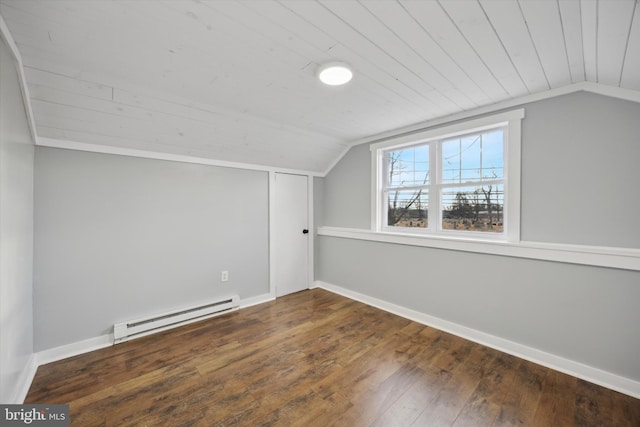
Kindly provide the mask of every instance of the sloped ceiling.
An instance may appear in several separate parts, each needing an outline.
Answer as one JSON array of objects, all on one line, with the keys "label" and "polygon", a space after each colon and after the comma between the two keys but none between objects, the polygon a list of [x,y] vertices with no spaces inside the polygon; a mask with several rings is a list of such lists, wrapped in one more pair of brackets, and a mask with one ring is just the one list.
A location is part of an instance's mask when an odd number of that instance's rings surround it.
[{"label": "sloped ceiling", "polygon": [[[319,172],[326,170],[352,142],[383,132],[507,100],[585,81],[640,91],[640,8],[636,0],[479,0],[399,0],[284,1],[90,0],[0,0],[0,11],[21,53],[39,137],[43,137]],[[355,80],[343,87],[325,87],[314,78],[318,64],[337,60],[349,62],[355,70]]]}]

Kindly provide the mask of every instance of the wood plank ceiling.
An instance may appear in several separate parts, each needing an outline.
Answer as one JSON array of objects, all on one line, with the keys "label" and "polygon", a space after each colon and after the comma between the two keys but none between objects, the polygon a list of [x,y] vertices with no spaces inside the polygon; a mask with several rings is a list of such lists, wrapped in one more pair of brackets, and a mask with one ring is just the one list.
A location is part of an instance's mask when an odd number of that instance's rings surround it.
[{"label": "wood plank ceiling", "polygon": [[[640,8],[637,0],[438,0],[251,1],[115,0],[0,0],[0,11],[22,55],[39,136],[67,140],[320,172],[326,170],[352,142],[383,132],[505,100],[586,81],[640,91]],[[314,78],[318,64],[337,60],[351,63],[356,78],[345,87],[325,87]]]}]

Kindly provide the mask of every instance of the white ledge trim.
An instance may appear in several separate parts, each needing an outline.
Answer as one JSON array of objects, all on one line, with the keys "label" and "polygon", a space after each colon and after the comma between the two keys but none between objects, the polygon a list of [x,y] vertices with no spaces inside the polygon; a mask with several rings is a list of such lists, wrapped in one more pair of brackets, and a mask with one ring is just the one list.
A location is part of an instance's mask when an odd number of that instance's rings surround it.
[{"label": "white ledge trim", "polygon": [[323,226],[318,228],[317,235],[324,236],[424,247],[467,252],[568,263],[629,270],[640,271],[640,249],[608,247],[524,241],[513,242],[429,237],[387,232],[377,232],[361,229]]}]

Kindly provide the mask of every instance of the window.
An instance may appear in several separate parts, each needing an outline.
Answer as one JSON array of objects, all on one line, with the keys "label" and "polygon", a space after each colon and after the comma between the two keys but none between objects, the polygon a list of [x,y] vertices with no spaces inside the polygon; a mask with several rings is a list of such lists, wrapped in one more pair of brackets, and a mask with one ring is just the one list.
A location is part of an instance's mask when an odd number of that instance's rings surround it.
[{"label": "window", "polygon": [[520,121],[523,116],[523,109],[511,112],[405,136],[372,145],[374,168],[374,229],[378,231],[410,233],[465,238],[519,240],[519,203]]}]

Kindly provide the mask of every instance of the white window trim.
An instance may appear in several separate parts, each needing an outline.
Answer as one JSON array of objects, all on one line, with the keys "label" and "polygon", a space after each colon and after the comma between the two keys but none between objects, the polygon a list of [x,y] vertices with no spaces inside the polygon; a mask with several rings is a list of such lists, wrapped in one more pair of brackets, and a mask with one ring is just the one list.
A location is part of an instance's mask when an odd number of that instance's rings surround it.
[{"label": "white window trim", "polygon": [[[524,117],[524,109],[518,109],[438,127],[390,138],[370,145],[371,154],[371,230],[374,232],[390,234],[388,227],[383,230],[381,217],[383,218],[381,194],[383,163],[383,151],[390,148],[406,146],[443,139],[471,132],[480,131],[502,125],[506,125],[505,134],[507,142],[505,146],[505,210],[507,214],[505,218],[505,234],[498,236],[490,236],[479,233],[455,233],[448,237],[446,233],[418,233],[414,231],[415,235],[425,238],[451,238],[457,240],[480,240],[495,241],[496,237],[500,237],[500,241],[520,242],[520,197],[521,175],[521,122]],[[402,234],[406,235],[409,230],[402,230]]]}]

